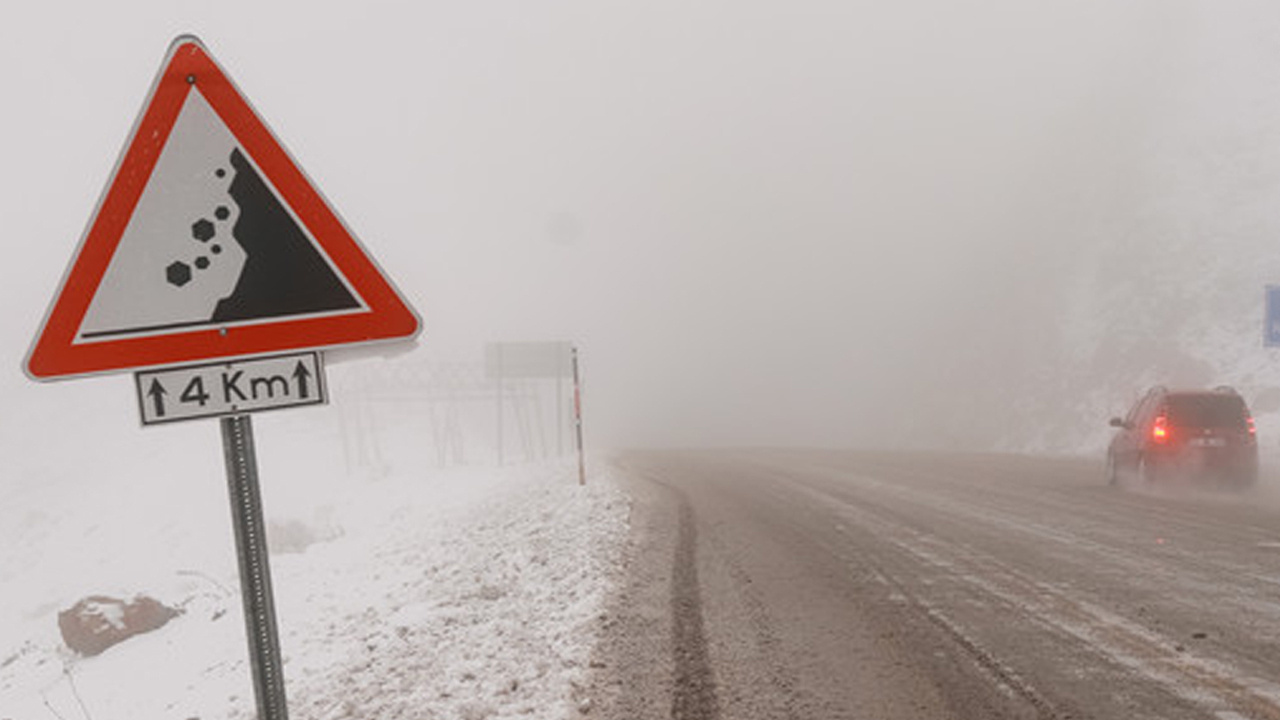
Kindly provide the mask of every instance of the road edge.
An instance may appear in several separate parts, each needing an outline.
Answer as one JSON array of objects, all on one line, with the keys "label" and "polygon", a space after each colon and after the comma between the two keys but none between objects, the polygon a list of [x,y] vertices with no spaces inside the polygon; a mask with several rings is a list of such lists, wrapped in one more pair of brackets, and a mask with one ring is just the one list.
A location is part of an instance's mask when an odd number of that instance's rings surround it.
[{"label": "road edge", "polygon": [[617,569],[615,589],[605,606],[606,619],[592,657],[589,695],[593,700],[590,715],[605,720],[666,720],[672,717],[674,682],[672,664],[675,642],[672,603],[674,583],[673,568],[679,540],[679,498],[671,491],[629,470],[624,458],[611,459],[611,480],[629,500],[628,534]]}]

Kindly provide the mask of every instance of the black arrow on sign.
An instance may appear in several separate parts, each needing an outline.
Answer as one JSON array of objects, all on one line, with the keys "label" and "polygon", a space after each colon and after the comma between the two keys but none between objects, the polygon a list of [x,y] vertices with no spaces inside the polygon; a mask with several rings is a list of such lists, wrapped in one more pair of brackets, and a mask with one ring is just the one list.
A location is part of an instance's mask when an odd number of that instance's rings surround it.
[{"label": "black arrow on sign", "polygon": [[164,396],[167,392],[157,379],[153,379],[147,394],[153,399],[155,416],[160,417],[164,417],[165,413]]},{"label": "black arrow on sign", "polygon": [[308,380],[311,375],[303,362],[299,360],[293,375],[297,379],[299,389],[298,394],[300,399],[307,399],[309,395],[308,386]]}]

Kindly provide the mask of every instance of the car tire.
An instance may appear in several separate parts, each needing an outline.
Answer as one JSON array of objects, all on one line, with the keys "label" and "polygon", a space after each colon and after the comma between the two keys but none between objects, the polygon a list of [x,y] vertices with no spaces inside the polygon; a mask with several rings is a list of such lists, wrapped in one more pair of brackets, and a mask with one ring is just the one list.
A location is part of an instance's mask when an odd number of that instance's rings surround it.
[{"label": "car tire", "polygon": [[1147,462],[1144,456],[1139,455],[1135,468],[1136,470],[1135,475],[1139,483],[1144,486],[1154,484],[1156,477],[1155,469]]}]

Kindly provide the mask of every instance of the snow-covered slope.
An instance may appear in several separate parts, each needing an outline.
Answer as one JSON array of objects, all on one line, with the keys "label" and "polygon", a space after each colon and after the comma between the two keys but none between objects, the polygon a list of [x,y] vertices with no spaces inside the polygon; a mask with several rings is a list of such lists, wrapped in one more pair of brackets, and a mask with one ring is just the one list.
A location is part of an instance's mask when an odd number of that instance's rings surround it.
[{"label": "snow-covered slope", "polygon": [[[303,720],[423,718],[558,718],[576,716],[589,699],[582,693],[615,559],[626,532],[628,502],[602,474],[593,474],[585,488],[577,484],[576,465],[550,465],[395,472],[379,481],[328,480],[321,472],[286,482],[305,502],[263,487],[273,544],[273,574],[291,716]],[[29,486],[0,553],[4,579],[0,621],[0,718],[247,720],[255,715],[226,501],[212,512],[180,510],[214,503],[220,488],[192,493],[192,503],[165,507],[173,477],[154,473],[122,483],[83,483],[74,502],[67,502],[66,488]],[[184,609],[184,614],[157,631],[125,641],[95,658],[78,658],[65,649],[58,634],[55,613],[85,594],[144,592]],[[133,497],[150,497],[161,506],[121,498],[122,488]]]},{"label": "snow-covered slope", "polygon": [[[1025,238],[1030,263],[1010,268],[1013,287],[1037,286],[1038,293],[1017,292],[1020,301],[1038,297],[1033,313],[1007,313],[1023,342],[995,349],[987,367],[1000,369],[988,391],[997,427],[990,435],[1006,450],[1100,453],[1109,434],[1107,418],[1122,413],[1150,385],[1208,387],[1225,384],[1239,389],[1257,412],[1262,445],[1280,448],[1280,351],[1263,347],[1263,287],[1280,283],[1280,68],[1274,22],[1249,22],[1206,5],[1187,6],[1185,22],[1177,29],[1151,29],[1168,35],[1163,55],[1151,58],[1150,78],[1137,102],[1124,96],[1091,111],[1090,124],[1077,127],[1111,143],[1110,154],[1087,157],[1070,199],[1061,197],[1041,226],[1054,242],[1033,235]],[[1074,166],[1062,162],[1051,169],[1060,173]]]}]

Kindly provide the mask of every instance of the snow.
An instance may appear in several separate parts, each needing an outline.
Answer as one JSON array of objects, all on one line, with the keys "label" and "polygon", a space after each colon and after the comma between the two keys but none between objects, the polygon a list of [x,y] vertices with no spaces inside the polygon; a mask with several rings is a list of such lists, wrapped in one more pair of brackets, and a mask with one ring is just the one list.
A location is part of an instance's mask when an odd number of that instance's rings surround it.
[{"label": "snow", "polygon": [[124,629],[125,627],[123,607],[111,604],[103,604],[96,602],[90,602],[86,604],[84,612],[86,616],[91,616],[95,615],[104,620],[113,627],[117,629]]},{"label": "snow", "polygon": [[[323,421],[261,423],[256,434],[271,547],[272,574],[291,717],[303,720],[426,718],[577,718],[591,703],[585,691],[594,647],[627,529],[628,503],[603,466],[591,461],[587,485],[578,485],[576,462],[553,459],[511,467],[433,468],[392,456],[393,465],[363,476],[341,467]],[[4,487],[10,519],[0,531],[0,720],[147,718],[245,720],[256,717],[225,486],[218,486],[215,447],[208,447],[195,478],[158,471],[194,451],[182,432],[145,432],[157,450],[137,475],[101,482],[71,479]],[[88,594],[150,595],[185,612],[158,631],[132,638],[93,658],[80,658],[62,646],[55,615]]]}]

